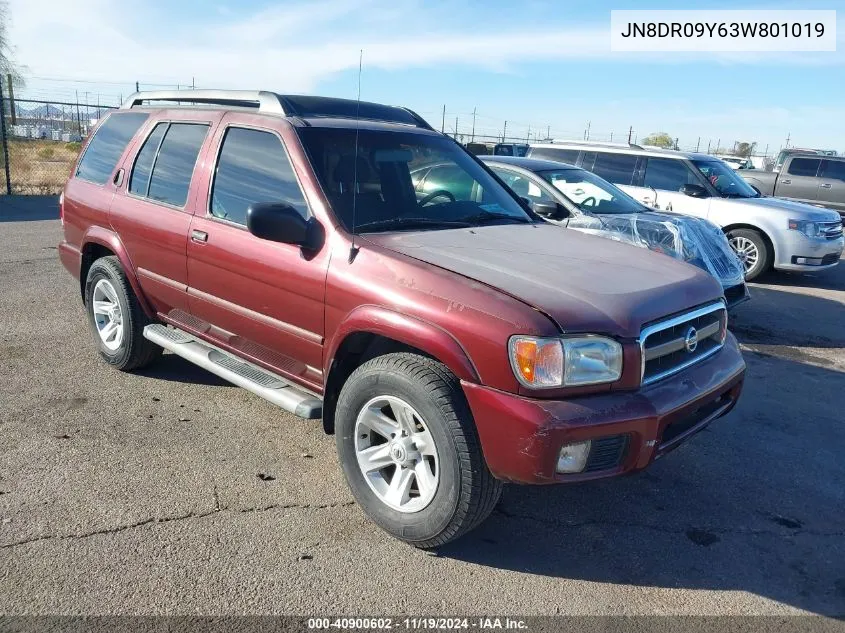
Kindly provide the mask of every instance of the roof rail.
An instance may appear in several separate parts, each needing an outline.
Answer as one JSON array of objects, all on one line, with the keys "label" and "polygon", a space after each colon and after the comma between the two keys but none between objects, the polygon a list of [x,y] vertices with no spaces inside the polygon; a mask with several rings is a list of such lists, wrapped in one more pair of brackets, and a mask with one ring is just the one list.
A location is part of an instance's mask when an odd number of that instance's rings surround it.
[{"label": "roof rail", "polygon": [[248,107],[257,108],[258,112],[284,115],[286,114],[280,98],[277,94],[265,91],[229,90],[168,90],[164,91],[147,91],[137,92],[129,96],[121,106],[121,110],[142,106],[144,102],[166,101],[195,104],[205,104],[235,107]]},{"label": "roof rail", "polygon": [[[415,126],[429,130],[434,130],[420,115],[407,108],[346,99],[301,95],[281,95],[267,91],[225,90],[171,90],[161,91],[136,92],[128,97],[120,108],[127,109],[144,106],[149,102],[171,102],[222,106],[227,107],[242,107],[257,108],[257,112],[292,117],[322,117],[359,118],[363,120],[381,121]],[[167,104],[149,103],[155,107],[167,107]]]},{"label": "roof rail", "polygon": [[581,145],[595,147],[618,148],[643,149],[643,146],[633,143],[623,143],[599,141],[579,140],[552,139],[551,144],[558,144]]}]

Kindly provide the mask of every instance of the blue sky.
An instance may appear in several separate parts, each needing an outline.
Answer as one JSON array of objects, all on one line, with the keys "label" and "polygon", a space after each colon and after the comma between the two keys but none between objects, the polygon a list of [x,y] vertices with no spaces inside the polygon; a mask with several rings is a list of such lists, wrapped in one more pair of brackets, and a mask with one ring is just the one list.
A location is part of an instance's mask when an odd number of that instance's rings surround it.
[{"label": "blue sky", "polygon": [[28,97],[70,98],[77,90],[110,102],[130,92],[136,79],[144,87],[195,82],[200,87],[256,88],[355,97],[359,48],[364,50],[362,99],[411,106],[439,128],[444,103],[447,130],[469,133],[475,108],[477,134],[500,134],[507,119],[508,131],[524,136],[549,127],[554,138],[581,138],[589,124],[592,140],[626,137],[630,125],[638,139],[651,132],[668,131],[684,148],[720,143],[728,148],[737,140],[754,141],[773,152],[790,137],[789,143],[845,150],[845,2],[709,2],[706,9],[840,9],[836,53],[724,54],[634,54],[609,51],[610,9],[683,8],[679,2],[634,2],[526,0],[520,2],[423,0],[295,0],[271,3],[258,0],[142,0],[117,6],[108,0],[11,0],[11,36],[18,62],[28,67]]}]

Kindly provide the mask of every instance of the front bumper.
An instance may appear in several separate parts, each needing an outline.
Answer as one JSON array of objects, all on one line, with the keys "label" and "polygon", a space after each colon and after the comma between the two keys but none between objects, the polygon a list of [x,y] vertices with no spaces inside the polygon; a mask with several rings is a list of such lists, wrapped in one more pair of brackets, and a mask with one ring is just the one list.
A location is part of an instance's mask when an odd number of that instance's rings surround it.
[{"label": "front bumper", "polygon": [[[741,393],[746,368],[735,338],[729,332],[724,348],[712,357],[671,377],[634,392],[609,392],[563,400],[547,400],[527,398],[471,383],[462,383],[475,420],[487,464],[494,476],[505,481],[534,484],[572,482],[613,476],[641,470],[732,409]],[[561,445],[593,439],[593,450],[618,451],[618,458],[608,463],[605,455],[598,461],[600,468],[581,473],[564,475],[555,473]]]},{"label": "front bumper", "polygon": [[774,266],[777,270],[792,271],[816,271],[836,266],[845,247],[845,237],[840,237],[836,239],[816,238],[810,238],[797,231],[786,231],[786,237],[779,251]]}]

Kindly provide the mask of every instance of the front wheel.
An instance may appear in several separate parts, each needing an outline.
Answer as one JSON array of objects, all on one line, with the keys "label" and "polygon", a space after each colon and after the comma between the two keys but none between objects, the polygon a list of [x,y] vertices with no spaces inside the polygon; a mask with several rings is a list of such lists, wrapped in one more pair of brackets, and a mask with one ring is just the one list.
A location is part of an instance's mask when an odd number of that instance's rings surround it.
[{"label": "front wheel", "polygon": [[480,524],[493,510],[501,494],[502,484],[491,475],[484,461],[472,416],[458,381],[444,365],[431,359],[410,353],[395,353],[374,358],[357,368],[344,385],[338,399],[335,419],[337,447],[343,471],[355,499],[370,518],[384,530],[399,539],[421,548],[437,547],[452,541]]},{"label": "front wheel", "polygon": [[757,231],[750,229],[733,229],[726,234],[732,248],[739,258],[745,269],[745,281],[751,281],[768,270],[771,264],[771,254],[768,244],[763,236]]}]

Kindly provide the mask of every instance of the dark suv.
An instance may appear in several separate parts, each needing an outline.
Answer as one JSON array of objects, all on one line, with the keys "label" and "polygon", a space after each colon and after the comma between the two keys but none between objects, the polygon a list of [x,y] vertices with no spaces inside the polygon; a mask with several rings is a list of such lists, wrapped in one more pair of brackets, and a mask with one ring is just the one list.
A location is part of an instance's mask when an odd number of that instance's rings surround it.
[{"label": "dark suv", "polygon": [[[326,432],[335,432],[340,462],[355,499],[376,523],[395,536],[422,548],[442,545],[475,527],[494,509],[503,482],[562,483],[612,476],[641,469],[734,407],[741,390],[746,365],[730,332],[720,284],[703,271],[652,252],[558,228],[536,215],[476,158],[407,109],[344,100],[235,91],[139,92],[101,122],[85,148],[60,201],[65,238],[58,249],[64,266],[78,279],[96,344],[105,361],[124,371],[145,366],[167,349],[301,417],[322,419]],[[427,191],[413,181],[427,164],[464,172],[461,189]]]}]

